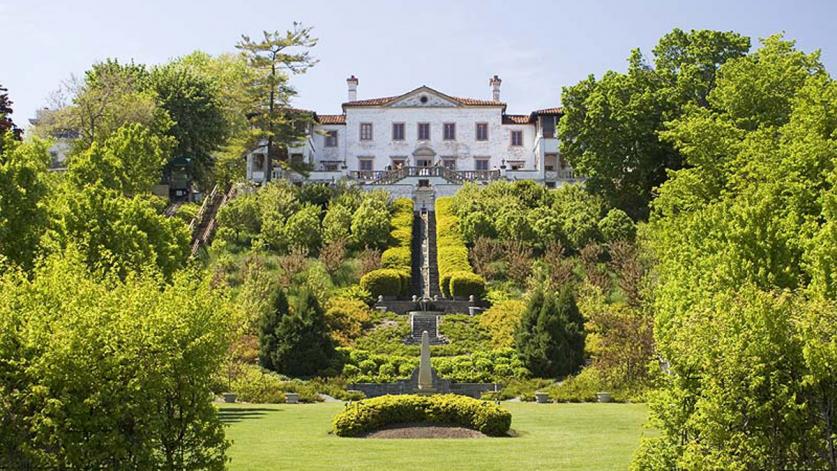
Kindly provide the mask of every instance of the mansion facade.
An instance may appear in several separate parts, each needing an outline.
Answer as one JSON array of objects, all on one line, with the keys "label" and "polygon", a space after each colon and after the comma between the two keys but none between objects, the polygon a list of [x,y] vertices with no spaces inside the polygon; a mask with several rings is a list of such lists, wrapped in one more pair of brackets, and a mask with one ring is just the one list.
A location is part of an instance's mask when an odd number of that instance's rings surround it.
[{"label": "mansion facade", "polygon": [[[425,85],[398,96],[367,99],[357,99],[358,78],[352,76],[347,79],[349,100],[342,104],[343,113],[338,115],[314,114],[314,121],[304,145],[288,149],[288,156],[293,162],[306,164],[312,171],[305,176],[283,170],[275,164],[271,171],[271,178],[288,178],[299,181],[333,182],[342,179],[350,179],[365,185],[409,185],[457,186],[466,181],[484,182],[499,179],[536,181],[550,187],[577,180],[570,166],[559,154],[556,126],[561,114],[560,108],[541,109],[524,115],[506,113],[506,104],[500,100],[500,77],[490,78],[491,99],[460,98],[447,95]],[[265,145],[247,154],[246,177],[255,184],[267,181]]]}]

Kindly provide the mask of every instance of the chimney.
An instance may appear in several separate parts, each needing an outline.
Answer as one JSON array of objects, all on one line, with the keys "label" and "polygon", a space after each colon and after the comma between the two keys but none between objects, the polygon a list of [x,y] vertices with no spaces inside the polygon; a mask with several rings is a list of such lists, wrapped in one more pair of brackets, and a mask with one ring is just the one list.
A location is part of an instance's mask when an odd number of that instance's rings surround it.
[{"label": "chimney", "polygon": [[494,75],[490,80],[489,85],[490,83],[492,94],[492,99],[495,101],[500,101],[500,87],[502,80],[497,76],[499,75]]},{"label": "chimney", "polygon": [[357,101],[357,87],[359,82],[357,77],[352,75],[346,80],[348,87],[348,101]]}]

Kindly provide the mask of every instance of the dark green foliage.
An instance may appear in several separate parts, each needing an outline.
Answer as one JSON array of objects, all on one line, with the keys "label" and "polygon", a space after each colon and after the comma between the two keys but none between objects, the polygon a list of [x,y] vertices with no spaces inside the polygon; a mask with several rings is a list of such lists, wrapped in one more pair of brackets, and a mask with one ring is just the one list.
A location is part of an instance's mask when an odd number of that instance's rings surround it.
[{"label": "dark green foliage", "polygon": [[507,434],[511,424],[511,414],[505,409],[491,403],[459,395],[448,394],[426,396],[410,395],[385,396],[356,402],[350,405],[333,419],[333,430],[336,435],[345,437],[358,436],[380,429],[388,425],[415,423],[426,423],[459,426],[476,430],[490,436],[503,436]]},{"label": "dark green foliage", "polygon": [[316,183],[312,184],[306,184],[301,187],[299,191],[299,199],[303,204],[307,203],[319,206],[321,209],[325,209],[334,196],[336,191],[326,184]]},{"label": "dark green foliage", "polygon": [[[11,106],[13,103],[8,96],[7,89],[0,85],[0,136],[4,136],[7,131],[12,131],[13,138],[19,140],[21,136],[22,132],[13,122],[10,116],[13,111]],[[4,143],[0,137],[0,151],[2,151]]]},{"label": "dark green foliage", "polygon": [[264,312],[260,320],[259,331],[259,361],[262,367],[272,371],[278,371],[277,365],[274,362],[274,354],[277,350],[281,340],[279,336],[278,328],[283,318],[289,315],[289,307],[287,297],[283,290],[278,290],[276,294],[273,309]]},{"label": "dark green foliage", "polygon": [[608,71],[598,80],[591,76],[575,85],[563,89],[562,98],[565,114],[559,122],[561,153],[570,161],[575,171],[587,177],[585,185],[590,191],[605,198],[609,205],[623,210],[635,218],[647,216],[653,189],[667,180],[667,171],[683,167],[683,157],[670,143],[660,139],[659,132],[665,129],[665,123],[692,106],[707,106],[706,98],[715,85],[716,72],[724,61],[745,55],[749,48],[749,39],[736,33],[701,30],[686,32],[676,29],[660,40],[654,51],[656,67],[649,65],[638,49],[632,51],[628,60],[628,70],[624,73]]},{"label": "dark green foliage", "polygon": [[293,311],[281,317],[275,329],[276,345],[275,349],[269,353],[274,370],[280,373],[295,377],[305,377],[312,376],[322,373],[329,367],[334,356],[334,346],[328,332],[323,310],[315,297],[306,290],[298,295]]},{"label": "dark green foliage", "polygon": [[466,243],[473,244],[478,238],[483,237],[493,238],[497,236],[497,232],[493,218],[490,218],[484,211],[475,211],[470,212],[461,219],[460,224],[462,235]]},{"label": "dark green foliage", "polygon": [[534,375],[542,377],[555,377],[568,375],[578,371],[583,361],[585,333],[583,326],[583,319],[570,289],[564,289],[557,294],[550,292],[545,293],[538,288],[531,296],[516,335],[516,346],[524,363]]},{"label": "dark green foliage", "polygon": [[173,122],[167,134],[175,138],[177,143],[172,156],[190,158],[191,170],[198,180],[206,183],[213,164],[211,154],[223,144],[228,134],[229,125],[225,119],[217,85],[208,78],[179,63],[175,62],[153,69],[149,78],[150,86],[156,93],[159,106],[167,111]]}]

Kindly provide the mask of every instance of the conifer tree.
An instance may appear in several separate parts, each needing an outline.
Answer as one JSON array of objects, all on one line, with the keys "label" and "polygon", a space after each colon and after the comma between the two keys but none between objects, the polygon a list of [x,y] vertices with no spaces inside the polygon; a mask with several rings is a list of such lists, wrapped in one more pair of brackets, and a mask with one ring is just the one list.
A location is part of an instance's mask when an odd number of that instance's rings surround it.
[{"label": "conifer tree", "polygon": [[281,320],[289,314],[289,310],[288,301],[284,291],[280,289],[276,294],[274,302],[274,308],[265,312],[260,320],[259,339],[259,361],[262,367],[275,371],[278,370],[273,362],[273,354],[276,350],[279,342],[278,329]]},{"label": "conifer tree", "polygon": [[516,334],[516,344],[522,360],[530,371],[538,377],[555,377],[568,375],[577,372],[583,361],[583,355],[585,335],[583,327],[583,320],[571,290],[566,288],[557,293],[550,292],[544,293],[540,288],[532,294]]}]

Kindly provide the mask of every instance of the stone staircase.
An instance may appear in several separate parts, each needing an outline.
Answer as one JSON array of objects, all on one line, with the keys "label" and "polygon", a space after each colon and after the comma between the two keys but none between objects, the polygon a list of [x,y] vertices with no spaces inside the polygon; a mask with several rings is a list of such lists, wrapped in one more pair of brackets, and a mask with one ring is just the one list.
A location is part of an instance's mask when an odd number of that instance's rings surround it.
[{"label": "stone staircase", "polygon": [[411,334],[405,339],[405,343],[412,344],[421,342],[422,333],[427,330],[431,344],[442,344],[447,343],[447,339],[437,333],[440,321],[440,313],[436,312],[414,312],[410,314]]},{"label": "stone staircase", "polygon": [[436,224],[435,211],[430,211],[427,215],[427,224],[428,258],[429,271],[428,284],[429,297],[431,299],[442,296],[439,284],[439,276],[437,256]]}]

